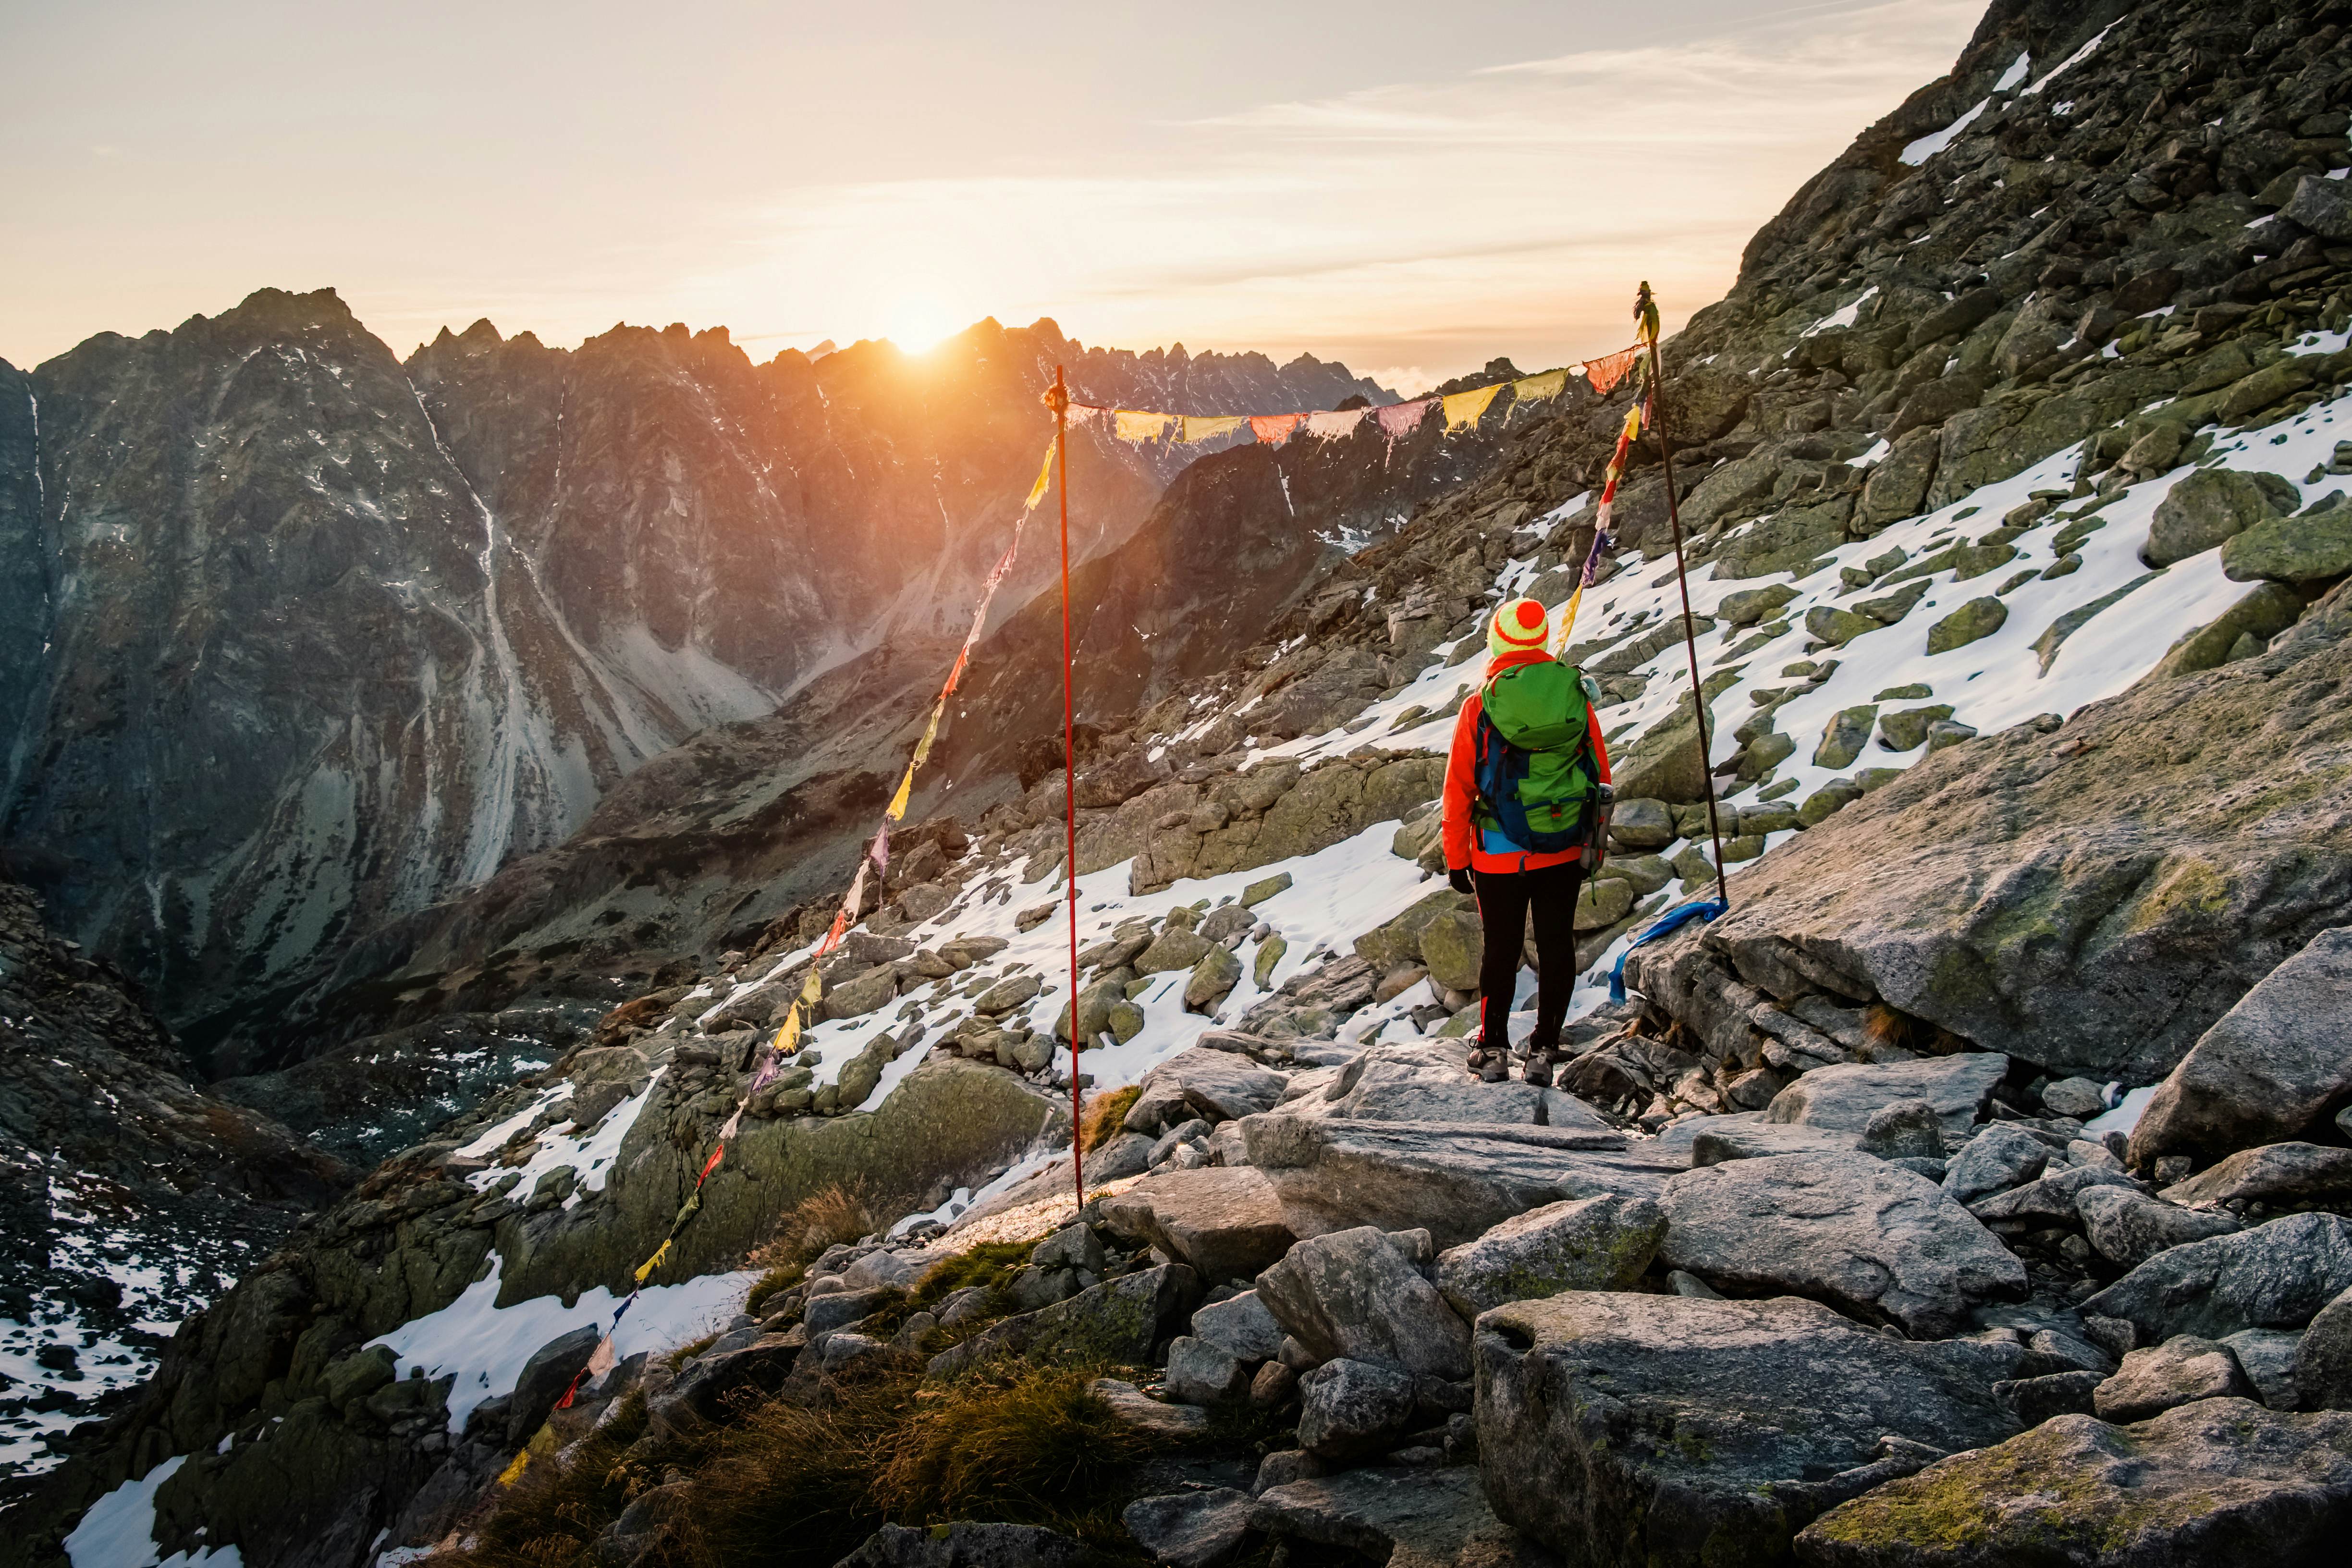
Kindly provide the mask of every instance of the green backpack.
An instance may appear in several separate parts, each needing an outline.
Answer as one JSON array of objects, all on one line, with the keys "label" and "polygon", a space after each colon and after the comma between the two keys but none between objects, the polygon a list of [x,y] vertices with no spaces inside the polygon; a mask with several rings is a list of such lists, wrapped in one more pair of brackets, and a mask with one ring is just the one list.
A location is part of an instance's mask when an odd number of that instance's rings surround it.
[{"label": "green backpack", "polygon": [[1599,793],[1589,742],[1589,703],[1580,671],[1554,659],[1515,666],[1490,678],[1482,691],[1482,716],[1476,732],[1474,776],[1480,798],[1476,817],[1483,826],[1496,828],[1512,843],[1531,853],[1550,853],[1581,847]]}]

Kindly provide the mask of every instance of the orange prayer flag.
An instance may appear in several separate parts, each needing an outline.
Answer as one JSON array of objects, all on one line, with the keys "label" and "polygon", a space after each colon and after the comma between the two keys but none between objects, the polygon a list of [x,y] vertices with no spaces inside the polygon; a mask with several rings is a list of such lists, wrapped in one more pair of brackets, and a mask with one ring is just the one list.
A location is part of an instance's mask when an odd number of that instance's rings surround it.
[{"label": "orange prayer flag", "polygon": [[1622,382],[1634,366],[1640,352],[1637,345],[1583,364],[1582,368],[1596,395],[1605,396]]}]

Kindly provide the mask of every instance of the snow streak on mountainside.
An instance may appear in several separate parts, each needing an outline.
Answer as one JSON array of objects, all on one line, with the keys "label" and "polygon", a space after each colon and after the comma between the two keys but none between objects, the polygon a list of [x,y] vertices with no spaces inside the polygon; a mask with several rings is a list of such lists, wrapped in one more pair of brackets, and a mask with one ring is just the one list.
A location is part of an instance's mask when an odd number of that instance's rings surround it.
[{"label": "snow streak on mountainside", "polygon": [[[103,335],[26,375],[0,366],[0,719],[7,735],[0,801],[13,865],[45,889],[65,927],[138,969],[165,1010],[206,1051],[250,1007],[362,931],[488,877],[510,858],[567,837],[617,781],[699,728],[747,719],[879,638],[940,634],[961,617],[1031,478],[1050,425],[1036,395],[1062,358],[1087,396],[1297,407],[1380,391],[1319,362],[1081,350],[1047,323],[1011,332],[987,321],[917,360],[881,343],[755,365],[723,333],[619,328],[568,354],[478,324],[399,362],[332,295],[262,291],[232,311],[136,340]],[[1088,556],[1124,538],[1185,454],[1085,442],[1075,460],[1088,483],[1073,520],[1075,548]]]}]

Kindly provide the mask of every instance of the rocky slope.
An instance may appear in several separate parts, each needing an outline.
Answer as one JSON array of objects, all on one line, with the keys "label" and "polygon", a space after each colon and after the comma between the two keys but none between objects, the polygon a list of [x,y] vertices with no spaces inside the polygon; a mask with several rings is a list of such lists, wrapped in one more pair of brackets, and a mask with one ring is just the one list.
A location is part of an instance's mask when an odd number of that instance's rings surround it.
[{"label": "rocky slope", "polygon": [[170,1334],[275,1247],[302,1214],[331,1201],[351,1180],[344,1167],[262,1112],[226,1103],[191,1084],[188,1065],[131,981],[46,928],[38,902],[25,888],[0,881],[0,1239],[13,1263],[0,1292],[0,1474],[13,1482],[61,1463],[76,1426],[120,1408],[152,1368]]},{"label": "rocky slope", "polygon": [[[488,877],[509,858],[567,837],[617,781],[696,729],[750,717],[878,639],[940,635],[961,620],[1034,473],[1049,423],[1036,397],[1062,360],[1083,397],[1256,409],[1314,406],[1381,390],[1319,362],[1081,350],[1048,322],[1011,332],[987,321],[917,360],[879,343],[755,364],[719,331],[619,328],[567,353],[478,323],[399,361],[334,296],[261,290],[235,310],[133,341],[106,333],[31,373],[0,370],[0,522],[10,574],[0,584],[0,722],[9,741],[0,805],[14,866],[50,896],[58,921],[139,974],[203,1055],[356,934]],[[1126,537],[1189,452],[1083,442],[1074,548],[1087,556]],[[231,1044],[219,1067],[265,1065]]]},{"label": "rocky slope", "polygon": [[[2323,1021],[2346,1012],[2343,705],[2352,391],[2340,7],[1996,5],[1954,70],[1869,132],[1758,238],[1738,287],[1667,348],[1716,749],[1697,755],[1660,549],[1664,483],[1654,459],[1627,486],[1622,551],[1577,629],[1622,764],[1612,858],[1581,903],[1576,1053],[1555,1088],[1473,1083],[1459,1065],[1479,965],[1475,917],[1430,876],[1436,749],[1471,679],[1479,616],[1512,592],[1562,597],[1625,395],[1491,415],[1491,457],[1295,597],[1223,668],[1123,654],[1080,761],[1081,988],[1061,978],[1059,752],[1046,746],[983,811],[926,801],[883,896],[822,978],[822,1017],[761,1096],[616,1366],[542,1428],[637,1259],[662,1236],[804,968],[823,903],[642,983],[566,1056],[399,1159],[182,1335],[139,1404],[12,1517],[12,1556],[44,1563],[100,1542],[337,1564],[438,1540],[460,1561],[693,1562],[746,1538],[784,1562],[1076,1561],[1085,1549],[1203,1563],[1246,1552],[1388,1562],[2136,1563],[2320,1559],[2347,1503],[2352,1280],[2346,1076]],[[1084,1499],[994,1493],[975,1512],[833,1505],[732,1538],[762,1433],[845,1440],[875,1399],[916,1412],[1066,1364],[1093,1378],[1070,1416],[1122,1465]],[[902,1219],[764,1283],[724,1272],[836,1181]],[[1719,773],[1734,913],[1632,954],[1633,1000],[1605,1006],[1597,977],[1648,914],[1714,883],[1700,786]],[[1071,1203],[1054,1039],[1071,1011],[1096,1090],[1133,1086]],[[1199,495],[1266,493],[1241,452],[1199,468]],[[692,859],[690,910],[738,895],[719,857]],[[566,901],[552,873],[518,892],[515,932]],[[521,1487],[488,1482],[527,1444]]]}]

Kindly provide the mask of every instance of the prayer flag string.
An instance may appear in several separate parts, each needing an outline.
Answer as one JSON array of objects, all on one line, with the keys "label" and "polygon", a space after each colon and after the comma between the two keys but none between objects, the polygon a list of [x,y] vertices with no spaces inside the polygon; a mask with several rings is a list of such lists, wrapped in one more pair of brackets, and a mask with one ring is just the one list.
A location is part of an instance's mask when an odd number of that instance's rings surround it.
[{"label": "prayer flag string", "polygon": [[[771,1040],[759,1051],[757,1070],[718,1134],[688,1194],[656,1250],[633,1270],[634,1288],[615,1309],[606,1331],[554,1408],[570,1408],[583,1383],[617,1364],[614,1336],[650,1278],[667,1260],[680,1234],[701,1205],[704,1188],[721,1163],[751,1099],[776,1079],[786,1059],[797,1052],[799,1038],[824,992],[820,964],[837,948],[858,914],[869,879],[887,868],[890,825],[905,817],[915,776],[927,761],[949,701],[958,688],[997,591],[1014,563],[1025,523],[1045,497],[1053,468],[1054,444],[1049,440],[1044,464],[1017,516],[1012,539],[986,577],[970,627],[936,700],[905,773],[829,929],[809,956],[809,973]],[[502,1486],[511,1486],[522,1475],[533,1453],[546,1448],[544,1426],[498,1478]]]},{"label": "prayer flag string", "polygon": [[[1601,358],[1443,396],[1433,395],[1384,406],[1262,415],[1188,415],[1068,403],[1067,418],[1072,427],[1107,419],[1116,438],[1137,445],[1162,441],[1189,445],[1212,441],[1246,428],[1255,442],[1279,446],[1301,431],[1323,440],[1352,436],[1369,417],[1375,421],[1390,446],[1415,432],[1433,409],[1442,409],[1448,432],[1476,426],[1505,386],[1511,388],[1513,408],[1560,396],[1573,375],[1582,375],[1596,395],[1606,396],[1622,383],[1637,363],[1643,346],[1638,344]],[[1045,475],[1030,504],[1042,498]]]},{"label": "prayer flag string", "polygon": [[[570,1408],[583,1383],[617,1365],[614,1336],[650,1279],[669,1258],[678,1237],[701,1205],[704,1187],[719,1166],[751,1099],[777,1078],[823,994],[820,963],[840,945],[860,911],[868,881],[887,868],[890,825],[905,818],[916,774],[927,761],[949,700],[957,690],[995,595],[1014,562],[1024,524],[1050,489],[1057,445],[1050,440],[1004,552],[985,579],[980,603],[897,789],[827,931],[810,954],[807,977],[770,1041],[761,1047],[753,1078],[717,1136],[667,1235],[633,1274],[634,1287],[615,1308],[608,1329],[554,1408]],[[1415,433],[1433,409],[1442,413],[1447,433],[1476,426],[1507,384],[1514,408],[1558,397],[1573,375],[1581,375],[1598,396],[1607,396],[1632,373],[1656,332],[1654,305],[1648,318],[1636,321],[1643,341],[1602,358],[1443,396],[1434,395],[1385,406],[1255,415],[1192,416],[1066,403],[1066,424],[1082,426],[1104,419],[1116,438],[1132,443],[1165,441],[1201,445],[1245,428],[1254,441],[1279,446],[1302,431],[1318,439],[1344,438],[1372,419],[1392,452],[1395,443]],[[1594,539],[1577,587],[1566,606],[1554,647],[1566,645],[1584,588],[1591,585],[1608,544],[1611,510],[1632,443],[1638,438],[1656,389],[1653,386],[1630,410],[1609,468]],[[498,1479],[509,1487],[522,1475],[533,1454],[552,1447],[544,1425]]]}]

